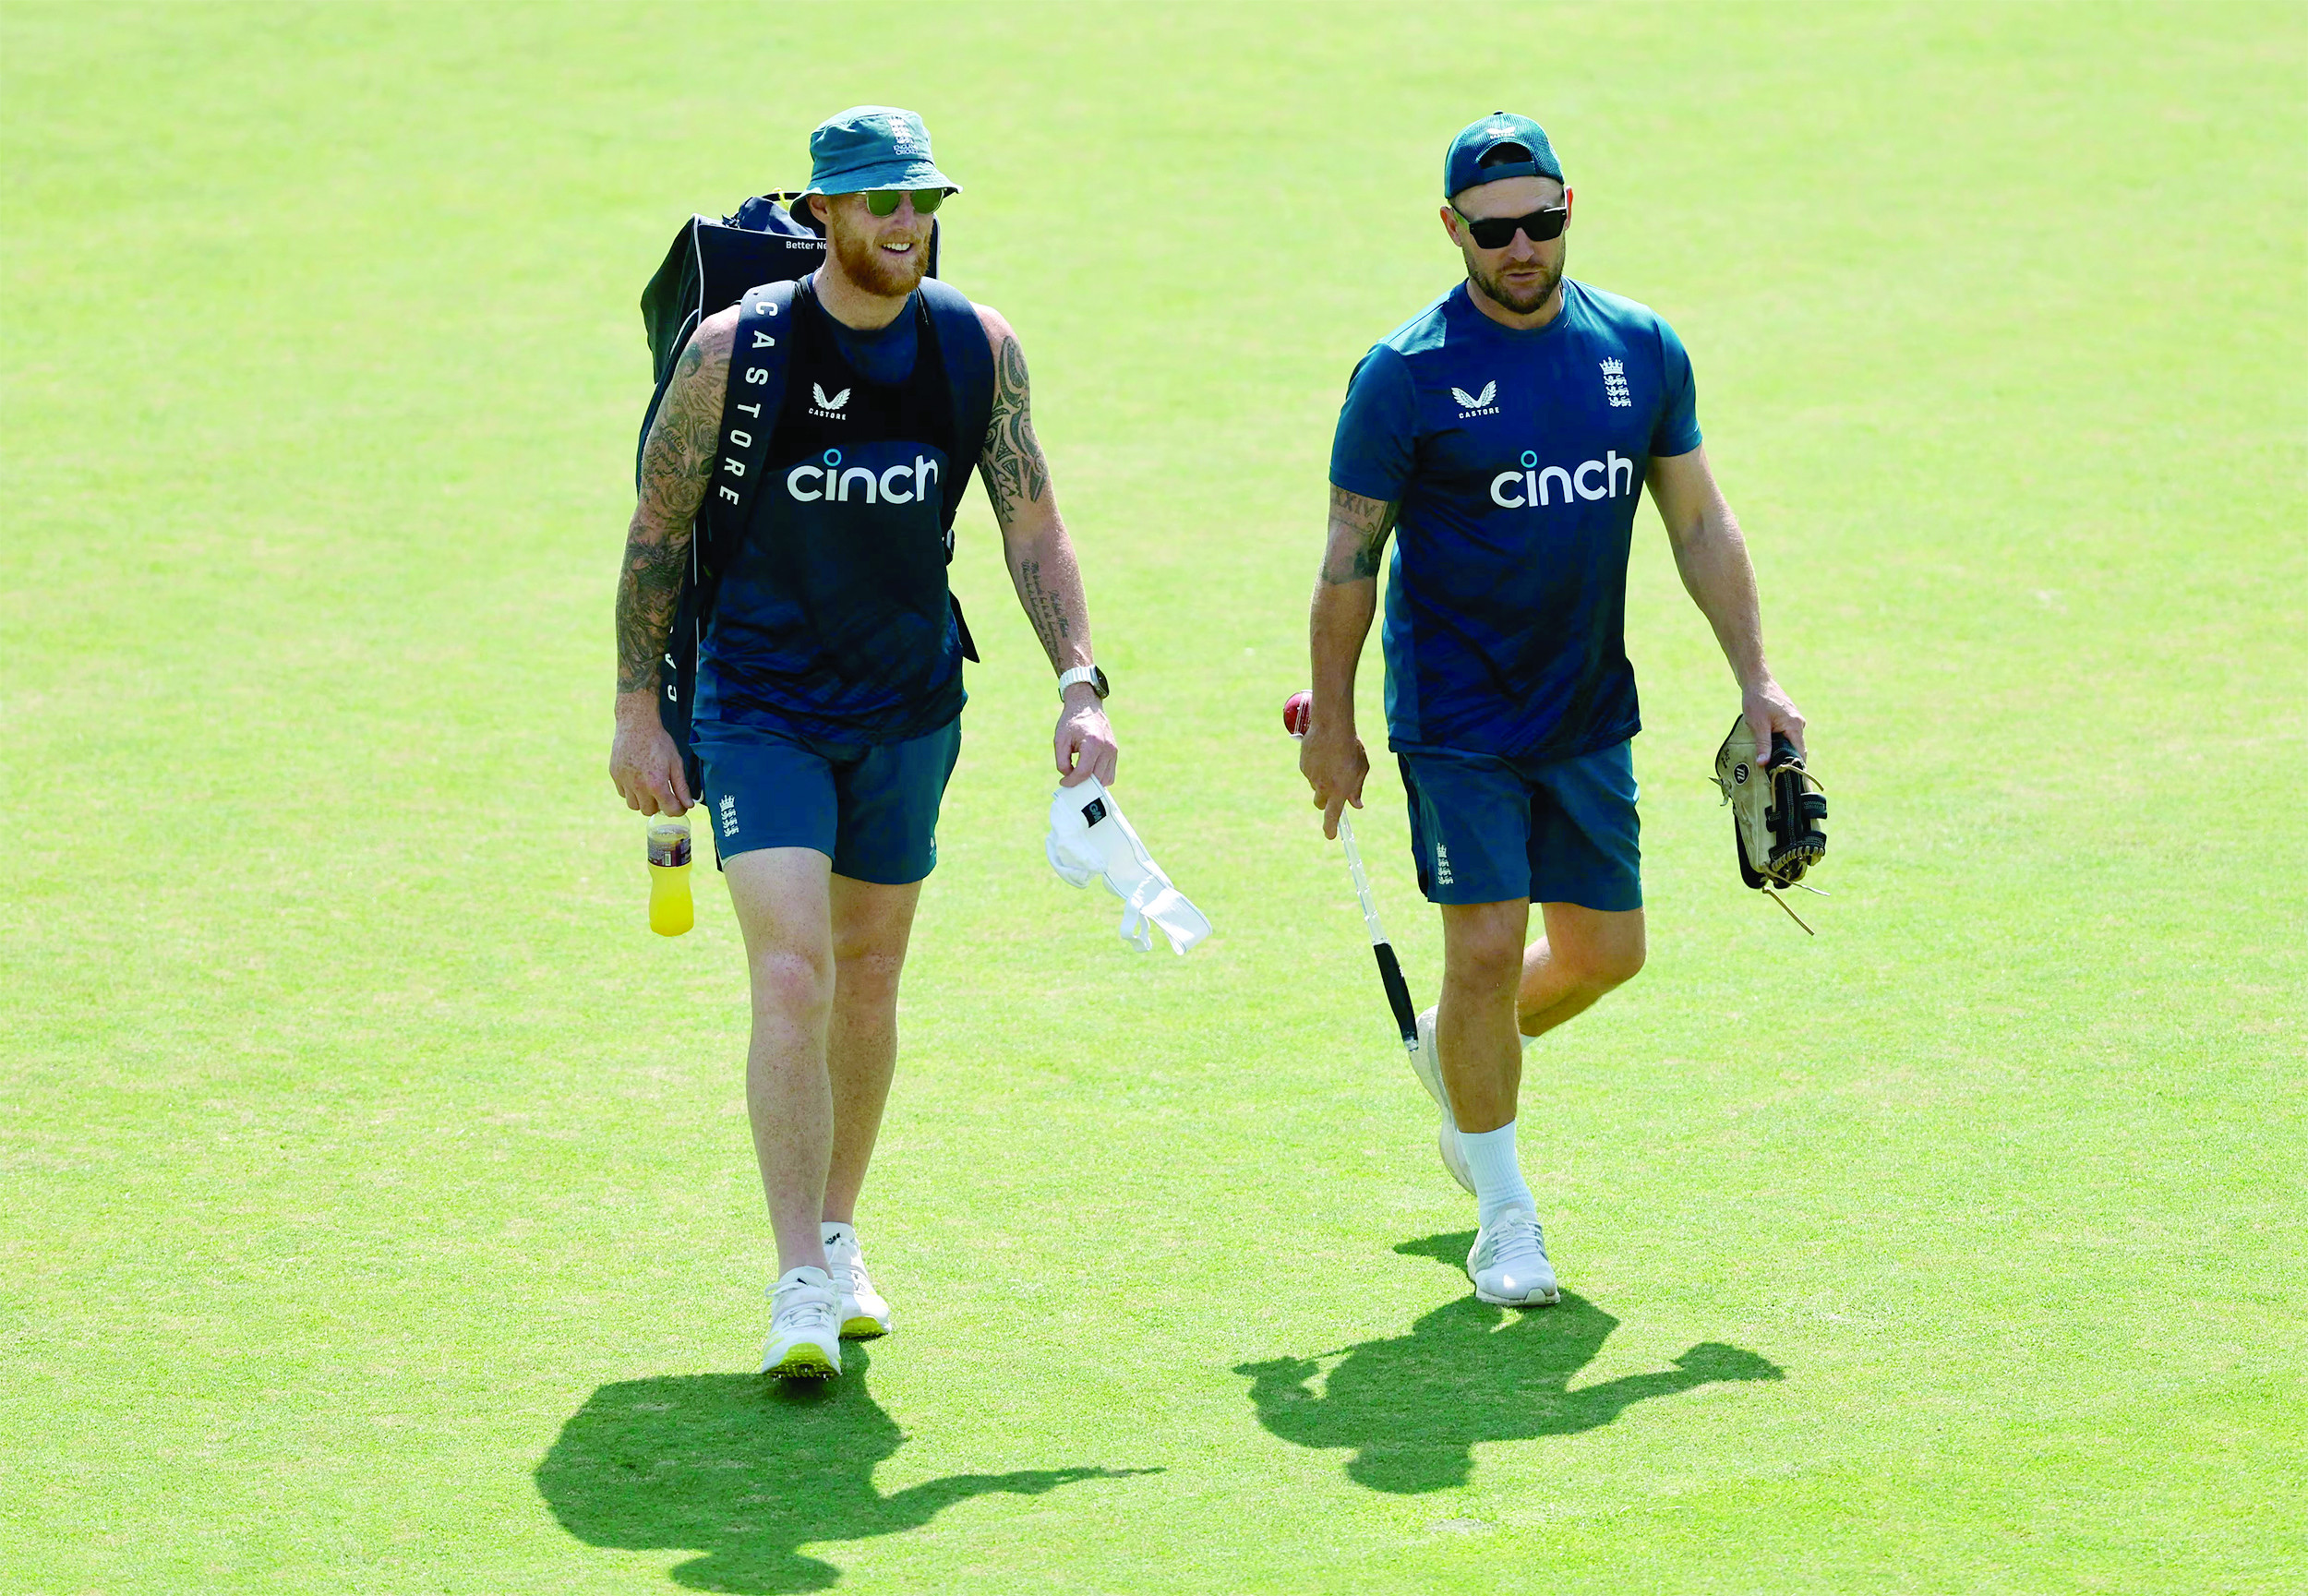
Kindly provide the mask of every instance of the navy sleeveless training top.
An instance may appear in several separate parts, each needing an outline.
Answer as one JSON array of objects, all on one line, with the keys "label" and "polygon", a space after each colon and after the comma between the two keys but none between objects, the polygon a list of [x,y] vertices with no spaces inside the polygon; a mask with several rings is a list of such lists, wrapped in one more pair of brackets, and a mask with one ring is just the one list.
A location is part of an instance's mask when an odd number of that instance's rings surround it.
[{"label": "navy sleeveless training top", "polygon": [[900,381],[876,382],[845,356],[829,318],[806,280],[795,291],[786,388],[751,520],[722,578],[712,621],[701,643],[696,710],[698,721],[759,726],[831,741],[883,745],[920,736],[952,720],[963,708],[962,642],[948,593],[944,488],[957,454],[953,396],[927,298],[918,293],[905,314],[915,318],[915,359]]}]

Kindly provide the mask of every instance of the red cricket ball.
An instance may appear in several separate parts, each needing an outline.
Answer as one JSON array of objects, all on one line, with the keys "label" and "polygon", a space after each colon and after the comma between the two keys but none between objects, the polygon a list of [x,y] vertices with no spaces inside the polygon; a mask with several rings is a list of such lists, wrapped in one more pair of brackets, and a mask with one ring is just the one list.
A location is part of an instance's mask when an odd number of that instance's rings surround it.
[{"label": "red cricket ball", "polygon": [[1293,738],[1303,738],[1307,734],[1311,722],[1312,693],[1303,690],[1292,694],[1286,701],[1283,710],[1283,725]]}]

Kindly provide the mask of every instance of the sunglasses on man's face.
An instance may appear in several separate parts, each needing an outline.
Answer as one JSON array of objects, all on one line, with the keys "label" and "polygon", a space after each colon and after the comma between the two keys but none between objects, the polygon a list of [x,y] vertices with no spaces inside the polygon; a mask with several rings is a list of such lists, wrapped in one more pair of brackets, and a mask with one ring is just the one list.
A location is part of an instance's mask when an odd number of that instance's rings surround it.
[{"label": "sunglasses on man's face", "polygon": [[1524,233],[1535,243],[1548,242],[1559,237],[1566,228],[1569,211],[1568,206],[1544,208],[1520,217],[1478,220],[1467,216],[1453,206],[1453,210],[1466,224],[1475,245],[1483,249],[1499,249],[1511,244],[1518,231]]},{"label": "sunglasses on man's face", "polygon": [[[865,192],[864,196],[869,212],[877,219],[894,215],[906,190],[873,190]],[[910,191],[915,211],[923,215],[933,214],[940,207],[945,196],[945,190],[935,188]]]}]

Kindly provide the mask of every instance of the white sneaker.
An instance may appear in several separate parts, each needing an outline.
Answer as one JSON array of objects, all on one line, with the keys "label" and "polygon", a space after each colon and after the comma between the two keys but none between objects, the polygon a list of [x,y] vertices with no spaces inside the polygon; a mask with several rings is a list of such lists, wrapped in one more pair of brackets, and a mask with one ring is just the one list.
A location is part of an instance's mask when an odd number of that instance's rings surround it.
[{"label": "white sneaker", "polygon": [[839,1333],[840,1294],[828,1272],[805,1265],[787,1272],[770,1288],[774,1323],[763,1354],[761,1373],[789,1378],[825,1378],[840,1374]]},{"label": "white sneaker", "polygon": [[823,1222],[821,1233],[828,1259],[830,1273],[839,1290],[839,1334],[843,1338],[870,1339],[888,1333],[892,1327],[891,1307],[872,1285],[859,1249],[854,1227],[837,1222]]},{"label": "white sneaker", "polygon": [[1559,1299],[1558,1284],[1545,1251],[1543,1230],[1532,1209],[1511,1208],[1480,1230],[1465,1265],[1480,1302],[1497,1305],[1525,1307],[1555,1304]]},{"label": "white sneaker", "polygon": [[1440,1118],[1436,1136],[1438,1153],[1447,1170],[1472,1195],[1476,1189],[1458,1143],[1458,1133],[1441,1076],[1436,1044],[1436,1008],[1430,1007],[1417,1015],[1416,1027],[1419,1047],[1411,1058],[1416,1075],[1438,1108]]}]

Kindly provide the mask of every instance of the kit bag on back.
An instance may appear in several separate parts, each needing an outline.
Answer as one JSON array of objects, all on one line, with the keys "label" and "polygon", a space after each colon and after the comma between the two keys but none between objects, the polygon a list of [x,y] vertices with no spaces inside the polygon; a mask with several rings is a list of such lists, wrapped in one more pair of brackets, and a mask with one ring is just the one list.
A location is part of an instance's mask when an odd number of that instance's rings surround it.
[{"label": "kit bag on back", "polygon": [[[793,195],[751,198],[719,223],[697,215],[679,234],[640,301],[655,374],[655,389],[642,425],[634,480],[639,492],[642,450],[680,354],[702,319],[742,301],[711,486],[692,527],[690,567],[661,667],[660,718],[682,754],[690,792],[702,795],[702,773],[690,736],[698,644],[711,620],[717,580],[749,525],[766,453],[783,399],[794,283],[824,261],[825,240],[777,202]],[[972,302],[957,291],[927,276],[921,285],[947,371],[956,430],[956,466],[943,484],[943,511],[950,562],[953,522],[990,419],[994,379],[991,352]],[[966,658],[979,658],[956,602],[954,606]],[[933,222],[927,270],[935,272],[939,238]]]}]

